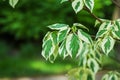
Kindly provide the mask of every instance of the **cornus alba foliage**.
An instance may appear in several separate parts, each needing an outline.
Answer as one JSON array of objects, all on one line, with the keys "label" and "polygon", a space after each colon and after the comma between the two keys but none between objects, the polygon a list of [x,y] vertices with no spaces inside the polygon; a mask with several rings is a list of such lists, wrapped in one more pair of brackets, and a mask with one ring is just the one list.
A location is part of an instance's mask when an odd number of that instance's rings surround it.
[{"label": "cornus alba foliage", "polygon": [[[88,28],[83,25],[79,23],[74,23],[73,26],[70,26],[66,24],[62,24],[58,23],[51,25],[47,26],[53,31],[48,32],[45,36],[43,40],[42,50],[42,54],[45,59],[50,61],[53,62],[58,57],[56,56],[60,56],[64,59],[68,56],[69,56],[74,59],[76,59],[75,58],[79,60],[79,64],[78,68],[76,68],[68,72],[68,79],[71,80],[95,80],[95,76],[96,74],[102,67],[100,66],[102,62],[101,61],[101,55],[104,55],[109,56],[110,51],[112,50],[115,44],[116,40],[120,40],[120,19],[112,21],[113,20],[100,19],[95,21],[95,26],[100,25],[97,33],[95,39],[92,39],[90,35],[83,31],[88,30],[89,32]],[[72,5],[74,11],[77,13],[84,9],[92,13],[92,11],[94,7],[94,0],[62,0],[61,3],[68,1],[70,1]],[[109,72],[109,73],[104,76],[103,76],[102,80],[120,80],[120,74],[117,72]]]},{"label": "cornus alba foliage", "polygon": [[[69,56],[74,59],[78,59],[79,63],[78,68],[72,69],[72,70],[68,72],[68,79],[71,80],[95,80],[95,76],[97,72],[101,69],[102,69],[101,64],[102,63],[101,60],[102,55],[110,56],[109,55],[110,51],[112,50],[117,40],[120,40],[120,19],[115,20],[111,20],[101,19],[98,18],[95,23],[95,26],[99,25],[99,29],[94,39],[92,38],[91,38],[90,34],[86,33],[85,29],[86,30],[89,31],[89,29],[83,25],[79,23],[74,23],[73,26],[68,26],[70,25],[58,23],[47,26],[52,30],[48,32],[47,33],[43,39],[42,50],[42,55],[45,59],[51,61],[49,62],[54,62],[54,60],[58,57],[56,56],[60,56],[64,59]],[[84,9],[85,10],[92,14],[92,11],[94,7],[94,0],[62,0],[61,3],[65,2],[70,1],[74,11],[77,13]],[[110,71],[102,77],[102,80],[120,80],[120,73],[119,73],[115,71]],[[14,8],[18,1],[18,0],[9,0],[10,5]]]}]

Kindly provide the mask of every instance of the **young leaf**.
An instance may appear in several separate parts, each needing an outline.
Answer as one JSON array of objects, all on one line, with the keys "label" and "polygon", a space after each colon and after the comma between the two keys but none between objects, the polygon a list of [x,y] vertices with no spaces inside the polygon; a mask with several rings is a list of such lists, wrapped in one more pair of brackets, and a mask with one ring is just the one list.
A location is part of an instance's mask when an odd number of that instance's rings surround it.
[{"label": "young leaf", "polygon": [[68,1],[69,0],[62,0],[61,3]]},{"label": "young leaf", "polygon": [[106,37],[105,37],[102,42],[101,45],[103,51],[107,56],[112,49],[113,49],[115,42],[115,40],[110,36]]},{"label": "young leaf", "polygon": [[75,12],[77,13],[83,9],[84,4],[83,0],[75,0],[72,2],[72,6]]},{"label": "young leaf", "polygon": [[20,0],[9,0],[9,4],[14,8],[15,8],[15,6],[18,2]]},{"label": "young leaf", "polygon": [[74,58],[78,56],[82,50],[83,46],[83,44],[81,40],[79,40],[78,36],[75,34],[72,33],[68,35],[66,41],[66,49],[69,55]]},{"label": "young leaf", "polygon": [[94,0],[84,0],[85,5],[92,13],[92,11],[94,7]]},{"label": "young leaf", "polygon": [[61,24],[57,23],[56,24],[50,25],[48,27],[53,30],[63,30],[68,28],[69,26],[65,24]]},{"label": "young leaf", "polygon": [[70,28],[64,30],[60,30],[58,33],[58,39],[57,37],[58,42],[59,42],[63,41],[66,37],[70,30]]},{"label": "young leaf", "polygon": [[91,44],[92,42],[91,36],[86,33],[80,29],[78,31],[78,35],[80,39],[87,43]]},{"label": "young leaf", "polygon": [[66,48],[66,40],[64,40],[60,46],[59,49],[59,54],[64,60],[68,55]]}]

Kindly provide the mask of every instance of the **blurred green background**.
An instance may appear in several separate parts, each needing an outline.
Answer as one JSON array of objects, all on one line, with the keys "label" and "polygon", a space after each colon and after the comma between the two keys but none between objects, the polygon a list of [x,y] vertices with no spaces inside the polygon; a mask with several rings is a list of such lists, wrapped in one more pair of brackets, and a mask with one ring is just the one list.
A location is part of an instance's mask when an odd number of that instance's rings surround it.
[{"label": "blurred green background", "polygon": [[[76,15],[72,8],[70,3],[68,2],[61,4],[60,5],[60,0],[19,0],[19,2],[14,9],[8,4],[8,0],[0,0],[0,49],[0,77],[12,77],[29,76],[33,76],[45,75],[60,74],[64,73],[73,67],[77,66],[77,63],[75,63],[75,60],[67,59],[63,60],[62,58],[58,58],[53,64],[48,61],[45,61],[41,55],[41,50],[42,40],[45,34],[49,29],[45,26],[56,23],[63,23],[71,25],[75,22],[79,22],[87,26],[90,30],[88,33],[92,34],[90,35],[95,35],[98,29],[94,27],[94,23],[95,19],[89,15],[86,11],[82,11]],[[111,19],[113,14],[114,9],[114,5],[111,2],[111,0],[95,0],[95,7],[93,12],[98,16],[98,17],[103,18]]]}]

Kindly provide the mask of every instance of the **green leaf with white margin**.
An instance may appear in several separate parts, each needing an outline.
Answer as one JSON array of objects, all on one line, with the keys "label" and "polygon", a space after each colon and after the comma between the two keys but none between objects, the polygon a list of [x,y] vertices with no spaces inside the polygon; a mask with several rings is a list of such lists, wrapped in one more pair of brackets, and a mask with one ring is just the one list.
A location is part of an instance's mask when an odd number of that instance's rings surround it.
[{"label": "green leaf with white margin", "polygon": [[94,7],[94,0],[84,0],[85,5],[92,13],[92,11]]},{"label": "green leaf with white margin", "polygon": [[64,30],[60,30],[58,33],[58,38],[57,39],[59,43],[65,39],[70,30],[70,28]]},{"label": "green leaf with white margin", "polygon": [[108,80],[118,80],[118,79],[117,75],[114,74],[110,76]]},{"label": "green leaf with white margin", "polygon": [[78,57],[82,50],[83,46],[83,44],[81,40],[80,40],[76,34],[72,33],[68,35],[66,41],[66,49],[69,55],[74,58],[77,57]]},{"label": "green leaf with white margin", "polygon": [[87,59],[88,58],[84,55],[80,55],[79,66],[84,67],[86,67]]},{"label": "green leaf with white margin", "polygon": [[120,30],[120,19],[119,19],[115,21],[115,23],[119,30]]},{"label": "green leaf with white margin", "polygon": [[112,32],[113,38],[120,40],[120,29],[119,31],[115,31],[113,30]]},{"label": "green leaf with white margin", "polygon": [[57,37],[58,33],[57,31],[53,31],[52,33],[51,31],[51,36],[53,41],[55,45],[58,45],[58,40],[57,39],[58,35]]},{"label": "green leaf with white margin", "polygon": [[15,6],[18,2],[20,0],[9,0],[9,4],[14,8],[15,8]]},{"label": "green leaf with white margin", "polygon": [[120,78],[120,73],[119,73],[115,71],[111,71],[109,72],[102,77],[102,80],[119,80]]},{"label": "green leaf with white margin", "polygon": [[50,25],[47,27],[53,30],[63,30],[68,28],[69,26],[67,24],[63,24],[57,23],[56,24]]},{"label": "green leaf with white margin", "polygon": [[105,30],[99,30],[97,33],[96,38],[100,38],[105,36],[104,35],[109,31]]},{"label": "green leaf with white margin", "polygon": [[109,80],[109,75],[107,74],[105,74],[102,78],[101,80]]},{"label": "green leaf with white margin", "polygon": [[84,5],[84,4],[83,0],[75,0],[72,2],[72,6],[75,12],[77,13],[83,9]]},{"label": "green leaf with white margin", "polygon": [[48,59],[53,53],[55,49],[55,46],[51,38],[48,39],[44,41],[43,40],[42,51],[42,55],[47,61]]},{"label": "green leaf with white margin", "polygon": [[104,38],[101,43],[101,47],[103,51],[107,56],[112,49],[113,49],[115,42],[115,40],[110,36],[108,36]]},{"label": "green leaf with white margin", "polygon": [[120,20],[119,19],[115,21],[113,21],[113,27],[112,34],[115,39],[120,39]]},{"label": "green leaf with white margin", "polygon": [[95,73],[97,73],[100,68],[98,63],[97,63],[95,59],[91,58],[89,58],[87,62],[88,62],[88,67]]},{"label": "green leaf with white margin", "polygon": [[60,46],[59,49],[59,54],[64,60],[68,55],[66,48],[66,40],[64,40]]},{"label": "green leaf with white margin", "polygon": [[111,28],[111,22],[110,21],[108,22],[103,22],[100,26],[99,30],[107,30]]},{"label": "green leaf with white margin", "polygon": [[68,1],[69,0],[62,0],[61,3]]},{"label": "green leaf with white margin", "polygon": [[78,33],[79,39],[83,40],[85,42],[91,44],[92,43],[92,39],[91,36],[86,33],[80,29],[78,29]]},{"label": "green leaf with white margin", "polygon": [[74,23],[73,26],[79,26],[77,27],[85,29],[89,31],[89,29],[83,25],[79,23]]},{"label": "green leaf with white margin", "polygon": [[53,31],[55,32],[48,32],[45,36],[43,40],[43,42],[42,49],[43,47],[42,51],[42,55],[47,61],[49,59],[52,63],[56,58],[58,54],[58,48],[57,35],[57,31]]}]

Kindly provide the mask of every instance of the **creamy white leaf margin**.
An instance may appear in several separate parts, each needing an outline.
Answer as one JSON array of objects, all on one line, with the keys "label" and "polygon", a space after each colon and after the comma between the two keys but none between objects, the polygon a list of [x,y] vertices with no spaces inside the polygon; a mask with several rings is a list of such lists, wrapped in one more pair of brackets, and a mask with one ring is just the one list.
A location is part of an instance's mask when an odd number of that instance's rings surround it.
[{"label": "creamy white leaf margin", "polygon": [[65,59],[68,55],[65,45],[66,47],[66,41],[63,41],[59,48],[59,52],[58,50],[60,56],[64,57],[62,58]]},{"label": "creamy white leaf margin", "polygon": [[91,69],[91,65],[92,63],[94,65],[93,70],[94,68],[93,72],[96,73],[97,73],[100,68],[99,65],[95,60],[96,59],[90,58],[89,58],[87,62],[90,69]]},{"label": "creamy white leaf margin", "polygon": [[94,0],[84,0],[85,5],[92,13],[92,11],[94,7]]},{"label": "creamy white leaf margin", "polygon": [[9,0],[9,4],[14,8],[15,8],[15,6],[18,2],[20,0]]},{"label": "creamy white leaf margin", "polygon": [[92,40],[90,36],[86,33],[79,29],[78,32],[78,34],[79,38],[87,43],[91,44],[92,42]]},{"label": "creamy white leaf margin", "polygon": [[84,5],[84,4],[83,0],[75,0],[72,2],[72,6],[75,12],[77,13],[83,9]]},{"label": "creamy white leaf margin", "polygon": [[[105,37],[102,42],[101,45],[101,47],[104,53],[108,55],[111,50],[113,49],[115,42],[115,40],[110,36],[106,37]],[[106,47],[106,45],[107,45],[107,46]]]},{"label": "creamy white leaf margin", "polygon": [[[41,53],[43,57],[47,60],[48,60],[48,59],[53,53],[55,49],[55,47],[54,43],[52,39],[52,36],[50,32],[48,32],[45,36],[43,40],[43,42],[42,49],[43,47],[42,53]],[[45,52],[47,48],[47,43],[46,45],[47,41],[51,41],[52,45],[51,44],[51,49],[50,49],[48,54],[47,52],[48,56],[47,58],[45,55],[46,53]]]},{"label": "creamy white leaf margin", "polygon": [[55,23],[57,24],[50,25],[47,27],[53,30],[63,30],[68,28],[70,26],[66,24]]},{"label": "creamy white leaf margin", "polygon": [[[72,33],[68,35],[66,39],[66,49],[68,53],[71,57],[73,57],[72,53],[72,49],[74,48],[71,48],[70,44],[71,46],[71,41],[73,38],[74,35],[75,37],[74,33]],[[79,46],[78,53],[76,53],[76,57],[80,54],[83,48],[83,44],[81,40],[80,39],[79,43],[75,43],[78,44],[79,44]],[[78,38],[78,40],[79,40],[79,39]]]}]

